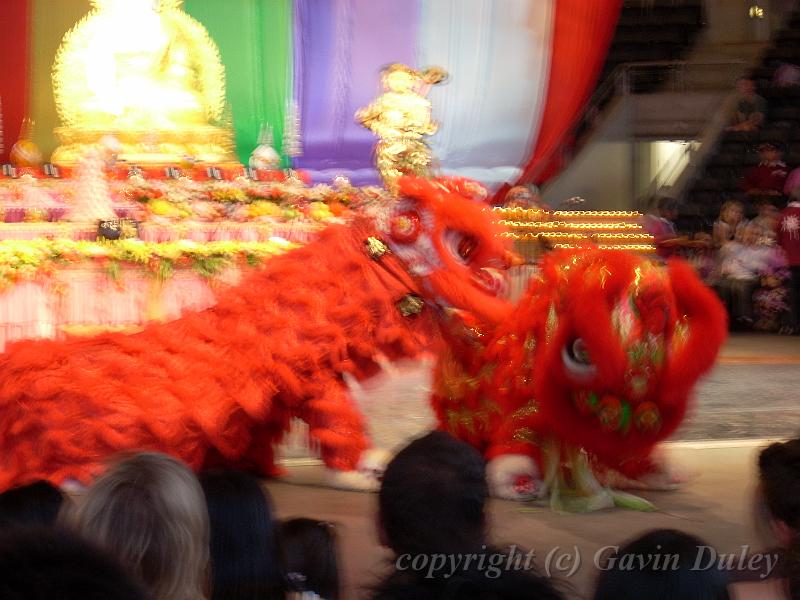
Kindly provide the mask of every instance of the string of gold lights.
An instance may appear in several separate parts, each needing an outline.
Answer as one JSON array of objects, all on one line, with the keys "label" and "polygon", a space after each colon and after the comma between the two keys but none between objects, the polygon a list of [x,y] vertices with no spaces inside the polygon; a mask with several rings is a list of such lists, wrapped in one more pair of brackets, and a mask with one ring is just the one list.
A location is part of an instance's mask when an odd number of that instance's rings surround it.
[{"label": "string of gold lights", "polygon": [[[630,244],[599,244],[595,246],[604,250],[612,250],[625,251],[649,254],[655,253],[655,247],[648,244]],[[577,244],[559,243],[552,246],[556,249],[573,249],[585,247],[585,245]]]},{"label": "string of gold lights", "polygon": [[637,230],[641,229],[641,225],[637,223],[608,223],[576,222],[572,223],[561,221],[522,222],[516,221],[499,221],[499,224],[507,228],[516,229],[564,230],[592,230],[605,231],[628,230]]}]

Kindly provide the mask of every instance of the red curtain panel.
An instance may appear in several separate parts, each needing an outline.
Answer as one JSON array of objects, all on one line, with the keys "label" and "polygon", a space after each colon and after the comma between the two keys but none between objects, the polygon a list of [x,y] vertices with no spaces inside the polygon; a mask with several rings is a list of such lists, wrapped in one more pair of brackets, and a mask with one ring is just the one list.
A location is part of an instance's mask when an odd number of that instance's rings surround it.
[{"label": "red curtain panel", "polygon": [[541,183],[554,174],[562,165],[549,161],[562,142],[567,142],[566,136],[584,108],[594,89],[614,33],[621,9],[622,0],[557,0],[554,29],[554,38],[547,97],[538,138],[533,155],[523,170],[519,183]]},{"label": "red curtain panel", "polygon": [[11,2],[4,2],[0,13],[0,100],[2,104],[3,147],[0,153],[0,163],[8,163],[8,155],[11,147],[18,138],[23,119],[28,116],[30,87],[29,69],[30,65],[30,0],[15,0]]}]

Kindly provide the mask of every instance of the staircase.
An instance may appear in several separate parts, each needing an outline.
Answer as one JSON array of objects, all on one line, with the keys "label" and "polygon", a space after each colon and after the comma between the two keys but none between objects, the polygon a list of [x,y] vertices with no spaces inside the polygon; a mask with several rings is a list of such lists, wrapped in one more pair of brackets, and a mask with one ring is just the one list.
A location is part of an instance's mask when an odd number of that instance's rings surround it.
[{"label": "staircase", "polygon": [[[667,0],[647,2],[627,0],[623,5],[615,34],[601,76],[601,81],[611,75],[616,68],[622,64],[661,61],[674,61],[684,59],[702,30],[704,21],[702,0],[687,0],[683,1]],[[638,89],[631,90],[636,93],[644,93],[655,90],[663,81],[662,74],[649,80],[641,79],[637,82]]]},{"label": "staircase", "polygon": [[790,168],[800,165],[800,86],[790,87],[777,87],[773,85],[773,78],[776,71],[783,62],[800,66],[800,10],[795,9],[790,15],[784,28],[777,32],[764,52],[759,64],[748,74],[756,81],[758,94],[765,98],[768,105],[765,124],[757,132],[724,132],[702,168],[697,169],[685,197],[684,225],[690,227],[690,220],[697,227],[709,227],[718,214],[721,204],[728,199],[747,200],[740,187],[740,181],[746,169],[758,163],[757,146],[764,142],[776,143],[784,149],[784,160]]},{"label": "staircase", "polygon": [[[616,31],[593,95],[582,118],[568,131],[564,134],[558,147],[542,161],[534,173],[530,174],[529,180],[542,186],[571,161],[596,127],[599,118],[618,93],[621,80],[620,74],[631,64],[651,63],[666,64],[681,60],[691,52],[691,48],[704,26],[703,0],[624,0]],[[644,93],[658,89],[670,75],[668,71],[654,69],[644,76],[640,73],[635,82],[622,83],[634,87],[624,92]]]}]

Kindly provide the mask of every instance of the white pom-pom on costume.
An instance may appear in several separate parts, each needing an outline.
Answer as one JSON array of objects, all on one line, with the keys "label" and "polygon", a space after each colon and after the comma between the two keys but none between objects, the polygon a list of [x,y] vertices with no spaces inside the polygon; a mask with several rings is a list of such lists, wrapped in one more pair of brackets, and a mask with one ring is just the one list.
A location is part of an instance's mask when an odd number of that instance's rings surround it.
[{"label": "white pom-pom on costume", "polygon": [[377,492],[380,488],[381,479],[392,454],[385,450],[378,448],[372,448],[365,451],[361,456],[356,470],[350,471],[340,471],[332,469],[327,469],[327,482],[331,487],[342,489]]},{"label": "white pom-pom on costume", "polygon": [[517,454],[500,455],[489,461],[486,470],[486,475],[490,493],[493,497],[521,501],[529,500],[542,496],[545,492],[545,488],[539,469],[533,459],[529,456]]}]

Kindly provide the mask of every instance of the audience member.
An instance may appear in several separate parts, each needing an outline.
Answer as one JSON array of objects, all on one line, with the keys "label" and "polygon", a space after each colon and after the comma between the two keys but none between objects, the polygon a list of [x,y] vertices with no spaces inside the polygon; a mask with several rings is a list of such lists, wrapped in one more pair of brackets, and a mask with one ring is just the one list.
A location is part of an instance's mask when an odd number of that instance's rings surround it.
[{"label": "audience member", "polygon": [[29,485],[11,489],[0,494],[0,529],[16,525],[35,525],[48,526],[54,524],[65,500],[64,496],[60,489],[45,481],[40,481]]},{"label": "audience member", "polygon": [[784,251],[789,269],[789,305],[790,313],[789,320],[784,329],[784,333],[800,334],[800,200],[796,192],[787,206],[781,214],[778,223],[777,230],[778,242]]},{"label": "audience member", "polygon": [[549,208],[542,198],[538,189],[534,186],[531,188],[519,185],[511,188],[505,196],[504,205],[505,208],[517,208],[530,209],[549,210]]},{"label": "audience member", "polygon": [[102,550],[82,539],[75,532],[58,530],[48,527],[24,527],[14,529],[0,534],[0,598],[8,600],[43,600],[47,599],[72,600],[112,599],[117,600],[148,600],[150,596],[142,584],[132,577],[119,562]]},{"label": "audience member", "polygon": [[727,242],[740,239],[746,227],[746,222],[743,220],[744,216],[744,211],[742,203],[734,200],[729,200],[722,205],[718,219],[713,223],[712,236],[712,243],[715,248],[720,248]]},{"label": "audience member", "polygon": [[204,472],[199,478],[205,495],[210,523],[211,589],[210,600],[264,600],[283,598],[283,584],[278,558],[276,527],[269,497],[256,479],[242,472],[226,470]]},{"label": "audience member", "polygon": [[766,106],[766,101],[756,93],[756,86],[754,80],[747,78],[741,78],[737,82],[738,99],[732,119],[728,130],[735,131],[755,131],[759,129],[765,120]]},{"label": "audience member", "polygon": [[304,518],[289,519],[281,524],[279,537],[281,550],[283,555],[283,565],[289,591],[298,594],[312,594],[323,600],[337,600],[340,596],[340,585],[338,561],[337,537],[334,525],[328,522]]},{"label": "audience member", "polygon": [[717,260],[717,270],[714,287],[727,309],[733,329],[751,329],[754,322],[753,293],[760,284],[762,278],[771,268],[771,261],[775,260],[774,246],[756,244],[755,230],[747,228],[740,241],[734,240],[726,242],[719,250]]},{"label": "audience member", "polygon": [[800,597],[800,438],[781,443],[774,443],[761,451],[758,461],[759,477],[758,502],[765,509],[760,512],[767,521],[766,526],[772,541],[776,544],[781,558],[778,569],[773,571],[772,578],[734,584],[731,588],[733,598],[740,600],[787,600]]},{"label": "audience member", "polygon": [[785,328],[789,313],[788,288],[789,272],[783,251],[774,243],[769,246],[772,258],[766,272],[762,273],[761,277],[760,286],[753,294],[753,304],[755,323],[753,328],[760,331],[779,332]]},{"label": "audience member", "polygon": [[185,465],[166,455],[155,453],[143,453],[123,460],[115,465],[92,485],[77,513],[77,524],[79,531],[119,558],[126,567],[146,584],[155,600],[198,600],[203,599],[209,552],[209,531],[208,516],[202,490],[196,477]]},{"label": "audience member", "polygon": [[781,213],[770,198],[761,198],[756,202],[757,215],[747,225],[747,229],[751,231],[757,243],[764,244],[774,243],[776,241],[777,225]]},{"label": "audience member", "polygon": [[606,558],[606,562],[602,567],[594,595],[594,600],[712,600],[727,600],[727,573],[717,568],[703,569],[695,568],[699,557],[711,547],[706,542],[694,536],[674,530],[662,529],[649,532],[630,542]]},{"label": "audience member", "polygon": [[689,245],[689,241],[686,237],[678,236],[674,222],[678,215],[678,200],[666,197],[658,197],[653,203],[650,211],[642,218],[642,226],[645,231],[654,237],[654,241],[658,255],[663,258],[668,258],[675,255],[679,248]]},{"label": "audience member", "polygon": [[759,164],[748,169],[745,173],[742,183],[742,188],[753,200],[761,197],[778,197],[782,196],[789,172],[786,164],[782,159],[782,151],[773,143],[764,143],[759,146]]},{"label": "audience member", "polygon": [[789,173],[785,182],[783,190],[785,196],[789,198],[797,197],[800,193],[800,167],[797,167]]},{"label": "audience member", "polygon": [[[395,559],[393,572],[374,590],[373,598],[398,600],[405,599],[421,600],[446,598],[473,599],[557,599],[562,597],[549,581],[527,570],[502,568],[497,565],[509,565],[506,553],[491,548],[487,539],[485,508],[488,493],[483,458],[476,450],[442,432],[433,432],[413,442],[400,451],[387,467],[379,495],[379,528],[381,541],[393,551]],[[431,559],[434,554],[461,556],[474,555],[475,560],[463,561],[454,569],[449,565],[433,565]]]}]

